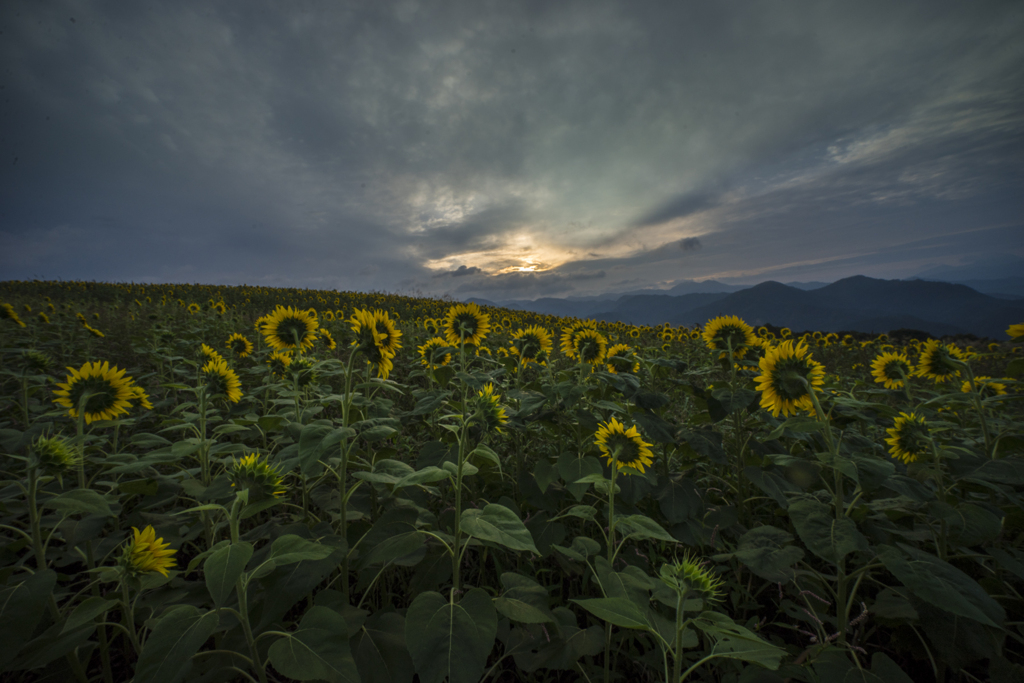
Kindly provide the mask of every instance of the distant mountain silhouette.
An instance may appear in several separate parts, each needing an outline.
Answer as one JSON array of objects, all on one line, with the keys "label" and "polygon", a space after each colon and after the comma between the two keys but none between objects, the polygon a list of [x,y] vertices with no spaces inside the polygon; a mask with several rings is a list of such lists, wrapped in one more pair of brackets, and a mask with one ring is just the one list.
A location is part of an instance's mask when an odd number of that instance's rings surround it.
[{"label": "distant mountain silhouette", "polygon": [[643,325],[654,325],[666,322],[676,325],[704,325],[709,319],[722,315],[737,315],[755,327],[766,324],[789,327],[794,330],[851,331],[877,333],[900,329],[922,330],[936,336],[971,334],[1005,340],[1005,331],[1010,324],[1024,321],[1024,300],[1010,300],[990,296],[964,285],[922,280],[880,280],[859,275],[811,289],[803,288],[814,283],[796,283],[797,287],[770,281],[728,293],[691,293],[674,296],[668,293],[648,293],[620,296],[616,299],[598,298],[572,300],[549,298],[534,301],[498,302],[498,305],[562,316],[585,317]]}]

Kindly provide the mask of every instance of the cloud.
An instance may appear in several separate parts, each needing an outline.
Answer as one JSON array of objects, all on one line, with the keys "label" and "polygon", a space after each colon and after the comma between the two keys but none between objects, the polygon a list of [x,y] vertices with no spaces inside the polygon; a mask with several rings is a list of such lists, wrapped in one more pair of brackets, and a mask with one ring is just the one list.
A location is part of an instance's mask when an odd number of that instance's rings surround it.
[{"label": "cloud", "polygon": [[435,278],[444,277],[459,277],[481,273],[482,271],[479,267],[473,266],[468,268],[464,265],[460,265],[456,270],[440,273],[434,276]]}]

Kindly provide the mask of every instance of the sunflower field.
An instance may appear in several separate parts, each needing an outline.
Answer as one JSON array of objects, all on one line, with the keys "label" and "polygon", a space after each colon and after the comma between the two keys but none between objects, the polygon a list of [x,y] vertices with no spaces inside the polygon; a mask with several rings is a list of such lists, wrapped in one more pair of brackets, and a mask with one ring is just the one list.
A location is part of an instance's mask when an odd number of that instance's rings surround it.
[{"label": "sunflower field", "polygon": [[1010,320],[1004,340],[932,339],[909,330],[882,336],[793,331],[722,316],[693,329],[570,319],[433,299],[301,289],[35,281],[0,283],[0,677],[6,681],[260,682],[281,681],[439,683],[583,681],[880,682],[1024,680],[1024,488],[1023,325]]}]

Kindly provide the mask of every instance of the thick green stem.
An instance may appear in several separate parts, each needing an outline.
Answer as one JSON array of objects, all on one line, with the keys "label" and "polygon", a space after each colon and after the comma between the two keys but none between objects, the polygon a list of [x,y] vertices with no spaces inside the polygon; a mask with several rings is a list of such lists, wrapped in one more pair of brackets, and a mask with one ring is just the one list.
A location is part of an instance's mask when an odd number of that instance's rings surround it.
[{"label": "thick green stem", "polygon": [[[347,435],[341,440],[341,459],[339,476],[340,482],[340,498],[341,504],[339,524],[340,534],[347,544],[347,471],[350,441]],[[349,427],[352,400],[351,393],[351,382],[354,360],[358,352],[358,347],[350,353],[345,376],[345,394],[342,406],[342,420],[344,430]],[[349,581],[349,552],[346,546],[346,552],[342,562],[342,591],[347,602],[350,594]]]},{"label": "thick green stem", "polygon": [[[615,519],[614,515],[615,485],[618,469],[618,455],[622,446],[617,446],[612,449],[611,472],[611,477],[608,498],[608,518],[607,551],[609,566],[613,564],[615,557]],[[604,661],[604,683],[610,682],[611,637],[612,623],[606,622],[606,637]]]},{"label": "thick green stem", "polygon": [[[462,423],[459,436],[459,449],[455,491],[455,514],[453,528],[454,535],[453,552],[453,586],[451,597],[452,602],[460,590],[461,546],[462,480],[466,454],[466,444],[468,440],[468,425],[469,419],[467,402],[468,398],[467,386],[464,381],[461,386],[462,402]],[[465,336],[463,332],[460,336],[460,367],[465,373]]]},{"label": "thick green stem", "polygon": [[141,652],[141,646],[139,642],[134,619],[134,608],[127,583],[122,580],[122,610],[125,629],[137,657]]}]

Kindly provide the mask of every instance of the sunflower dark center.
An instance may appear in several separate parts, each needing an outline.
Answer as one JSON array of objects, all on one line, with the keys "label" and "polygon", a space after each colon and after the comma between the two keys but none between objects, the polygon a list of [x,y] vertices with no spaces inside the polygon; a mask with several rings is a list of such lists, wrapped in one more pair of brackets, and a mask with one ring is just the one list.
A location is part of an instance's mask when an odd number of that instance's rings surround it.
[{"label": "sunflower dark center", "polygon": [[809,376],[811,369],[806,363],[798,359],[788,359],[778,363],[772,374],[772,387],[782,399],[795,400],[807,395],[808,391],[805,382]]},{"label": "sunflower dark center", "polygon": [[624,434],[615,433],[609,436],[606,441],[606,445],[610,454],[617,459],[618,462],[626,465],[630,465],[641,460],[640,448],[632,439]]},{"label": "sunflower dark center", "polygon": [[277,335],[284,343],[289,344],[301,343],[309,333],[307,326],[303,321],[293,318],[289,318],[280,322],[277,329]]},{"label": "sunflower dark center", "polygon": [[467,336],[471,336],[475,334],[479,326],[479,320],[471,313],[462,313],[455,316],[454,320],[456,329]]},{"label": "sunflower dark center", "polygon": [[891,380],[902,380],[904,375],[909,374],[909,366],[901,360],[892,360],[883,367],[883,373],[885,377]]},{"label": "sunflower dark center", "polygon": [[106,411],[114,406],[116,402],[117,392],[114,386],[107,380],[96,377],[92,377],[75,382],[69,390],[69,397],[75,409],[79,408],[83,396],[87,395],[85,409],[86,413],[94,413]]}]

